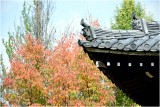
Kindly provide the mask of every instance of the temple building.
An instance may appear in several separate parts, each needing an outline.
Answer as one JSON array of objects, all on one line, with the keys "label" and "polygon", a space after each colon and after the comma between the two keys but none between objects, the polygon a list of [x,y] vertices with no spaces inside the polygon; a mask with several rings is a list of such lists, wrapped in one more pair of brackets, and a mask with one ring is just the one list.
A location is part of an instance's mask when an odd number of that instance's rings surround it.
[{"label": "temple building", "polygon": [[78,40],[79,46],[82,46],[84,51],[89,55],[90,59],[94,61],[95,65],[118,87],[137,103],[143,106],[150,106],[159,105],[159,62],[160,40],[160,22],[156,21],[146,21],[142,19],[137,18],[133,12],[132,16],[133,20],[131,24],[134,30],[110,30],[92,26],[84,22],[83,18],[80,24],[84,27],[82,30],[82,34],[86,39],[86,41]]}]

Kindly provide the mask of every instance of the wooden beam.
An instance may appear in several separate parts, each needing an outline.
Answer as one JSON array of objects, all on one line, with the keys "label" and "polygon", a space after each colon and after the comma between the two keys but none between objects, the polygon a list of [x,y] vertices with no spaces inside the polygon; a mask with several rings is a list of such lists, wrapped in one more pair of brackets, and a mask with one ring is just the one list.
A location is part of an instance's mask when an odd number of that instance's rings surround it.
[{"label": "wooden beam", "polygon": [[106,67],[104,63],[100,61],[96,61],[96,64],[97,68],[107,68],[107,65]]}]

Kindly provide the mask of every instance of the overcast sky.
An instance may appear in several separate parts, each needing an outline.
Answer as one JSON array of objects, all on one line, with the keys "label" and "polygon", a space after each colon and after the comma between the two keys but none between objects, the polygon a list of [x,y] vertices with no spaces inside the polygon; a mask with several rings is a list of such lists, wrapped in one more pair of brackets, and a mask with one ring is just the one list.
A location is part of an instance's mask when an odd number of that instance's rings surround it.
[{"label": "overcast sky", "polygon": [[[70,23],[73,22],[74,30],[75,31],[79,32],[81,30],[80,21],[83,18],[88,18],[89,15],[92,15],[93,19],[98,19],[101,26],[108,28],[110,27],[110,20],[113,19],[113,15],[115,14],[116,6],[120,6],[120,3],[124,0],[55,0],[55,10],[53,16],[51,17],[52,21],[52,23],[56,28],[59,33],[59,31],[63,32],[65,25]],[[16,26],[20,24],[20,18],[21,12],[23,8],[23,0],[0,0],[0,25],[1,23],[0,30],[0,54],[2,53],[4,57],[3,56],[5,64],[5,65],[9,65],[8,58],[5,52],[5,49],[1,42],[2,38],[6,39],[7,41],[8,37],[8,31],[14,32],[14,22]],[[137,4],[137,1],[141,2],[142,5],[145,6],[147,12],[150,11],[154,16],[154,20],[159,21],[160,18],[159,13],[159,4],[160,6],[159,0],[135,0]],[[28,3],[31,1],[27,1]]]}]

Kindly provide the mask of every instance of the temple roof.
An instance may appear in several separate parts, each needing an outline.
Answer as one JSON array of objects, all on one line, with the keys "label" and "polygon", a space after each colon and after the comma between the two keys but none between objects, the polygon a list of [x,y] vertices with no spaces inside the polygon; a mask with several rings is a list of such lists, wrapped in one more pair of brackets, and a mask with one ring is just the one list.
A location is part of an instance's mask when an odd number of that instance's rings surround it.
[{"label": "temple roof", "polygon": [[149,22],[148,22],[142,19],[134,20],[132,23],[133,29],[135,30],[110,30],[99,27],[95,27],[91,26],[84,22],[83,18],[80,24],[84,27],[81,34],[86,38],[86,41],[79,40],[78,43],[81,46],[88,48],[93,48],[107,50],[120,52],[124,51],[127,52],[136,52],[136,54],[141,53],[146,53],[150,52],[155,54],[156,51],[159,55],[160,45],[160,22],[155,21]]},{"label": "temple roof", "polygon": [[139,19],[133,15],[133,19],[132,23],[133,30],[113,30],[105,29],[101,27],[96,27],[86,24],[82,18],[81,24],[83,27],[81,34],[87,39],[85,40],[78,40],[78,44],[83,47],[83,49],[88,55],[90,59],[94,61],[95,65],[114,83],[124,92],[137,103],[143,106],[155,106],[159,105],[159,61],[160,39],[160,22],[156,21],[149,22],[142,19]]}]

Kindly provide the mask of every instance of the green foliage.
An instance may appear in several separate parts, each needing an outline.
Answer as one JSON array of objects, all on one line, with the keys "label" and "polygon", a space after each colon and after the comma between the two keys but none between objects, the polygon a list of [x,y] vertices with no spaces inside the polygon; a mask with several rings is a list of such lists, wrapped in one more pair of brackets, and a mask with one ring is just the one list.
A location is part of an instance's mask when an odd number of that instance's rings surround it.
[{"label": "green foliage", "polygon": [[[18,48],[19,44],[23,42],[24,40],[24,35],[30,33],[31,31],[29,27],[33,28],[28,24],[30,19],[29,17],[30,9],[29,7],[28,12],[26,12],[26,3],[24,2],[22,14],[23,18],[23,22],[21,19],[22,22],[20,22],[24,24],[20,26],[18,26],[15,28],[15,32],[11,33],[9,30],[8,34],[9,38],[6,42],[3,38],[2,40],[2,44],[3,43],[6,49],[6,52],[10,60],[11,59],[13,58],[13,52]],[[14,47],[12,46],[14,43],[15,45]],[[23,30],[23,25],[25,26]]]},{"label": "green foliage", "polygon": [[116,106],[139,106],[139,105],[135,103],[136,102],[131,99],[124,93],[123,92],[122,90],[118,89],[118,92],[116,96]]},{"label": "green foliage", "polygon": [[[2,76],[2,78],[6,77],[6,69],[3,60],[2,54],[0,55],[0,76]],[[2,74],[2,75],[1,75]]]},{"label": "green foliage", "polygon": [[[10,60],[11,59],[13,58],[13,54],[14,50],[18,48],[19,44],[23,42],[24,34],[20,31],[20,27],[18,25],[15,34],[14,32],[12,33],[8,32],[9,38],[6,42],[3,38],[2,40],[2,44],[3,43],[6,49],[6,52]],[[11,45],[15,44],[14,47]]]},{"label": "green foliage", "polygon": [[33,26],[30,15],[31,6],[30,4],[27,10],[26,2],[24,2],[23,7],[22,13],[23,21],[26,35],[27,34],[28,34],[32,32],[33,32]]},{"label": "green foliage", "polygon": [[131,18],[133,12],[135,12],[135,14],[136,14],[138,18],[144,18],[144,19],[149,21],[153,20],[153,16],[150,11],[148,14],[145,11],[145,7],[144,9],[140,2],[139,1],[136,5],[135,2],[135,0],[123,0],[123,1],[120,5],[120,9],[117,5],[116,9],[115,13],[116,11],[116,13],[114,17],[114,22],[112,19],[111,24],[111,29],[121,29],[123,30],[132,29],[131,23],[133,19],[132,20],[132,16]]},{"label": "green foliage", "polygon": [[[2,53],[0,56],[0,94],[0,98],[3,98],[4,94],[4,91],[3,84],[2,85],[1,83],[3,83],[3,79],[6,77],[6,70],[3,60]],[[2,99],[0,99],[0,106],[3,106],[2,102],[1,104]]]},{"label": "green foliage", "polygon": [[[32,34],[32,36],[36,38],[37,41],[40,37],[40,39],[43,43],[43,45],[47,48],[51,48],[52,42],[51,35],[54,36],[54,32],[49,32],[48,28],[47,27],[49,23],[50,20],[49,19],[51,15],[51,11],[53,11],[53,6],[54,6],[51,2],[40,0],[33,0],[33,5],[29,5],[28,3],[24,2],[23,7],[22,13],[21,24],[20,26],[15,27],[15,32],[11,33],[12,32],[8,32],[9,38],[6,42],[4,39],[2,41],[6,49],[6,52],[10,60],[11,59],[13,58],[13,52],[18,48],[19,44],[26,42],[24,40],[24,35],[26,35],[30,33]],[[51,27],[52,31],[54,31],[54,27],[52,25]],[[12,48],[12,44],[16,44],[13,46]]]}]

